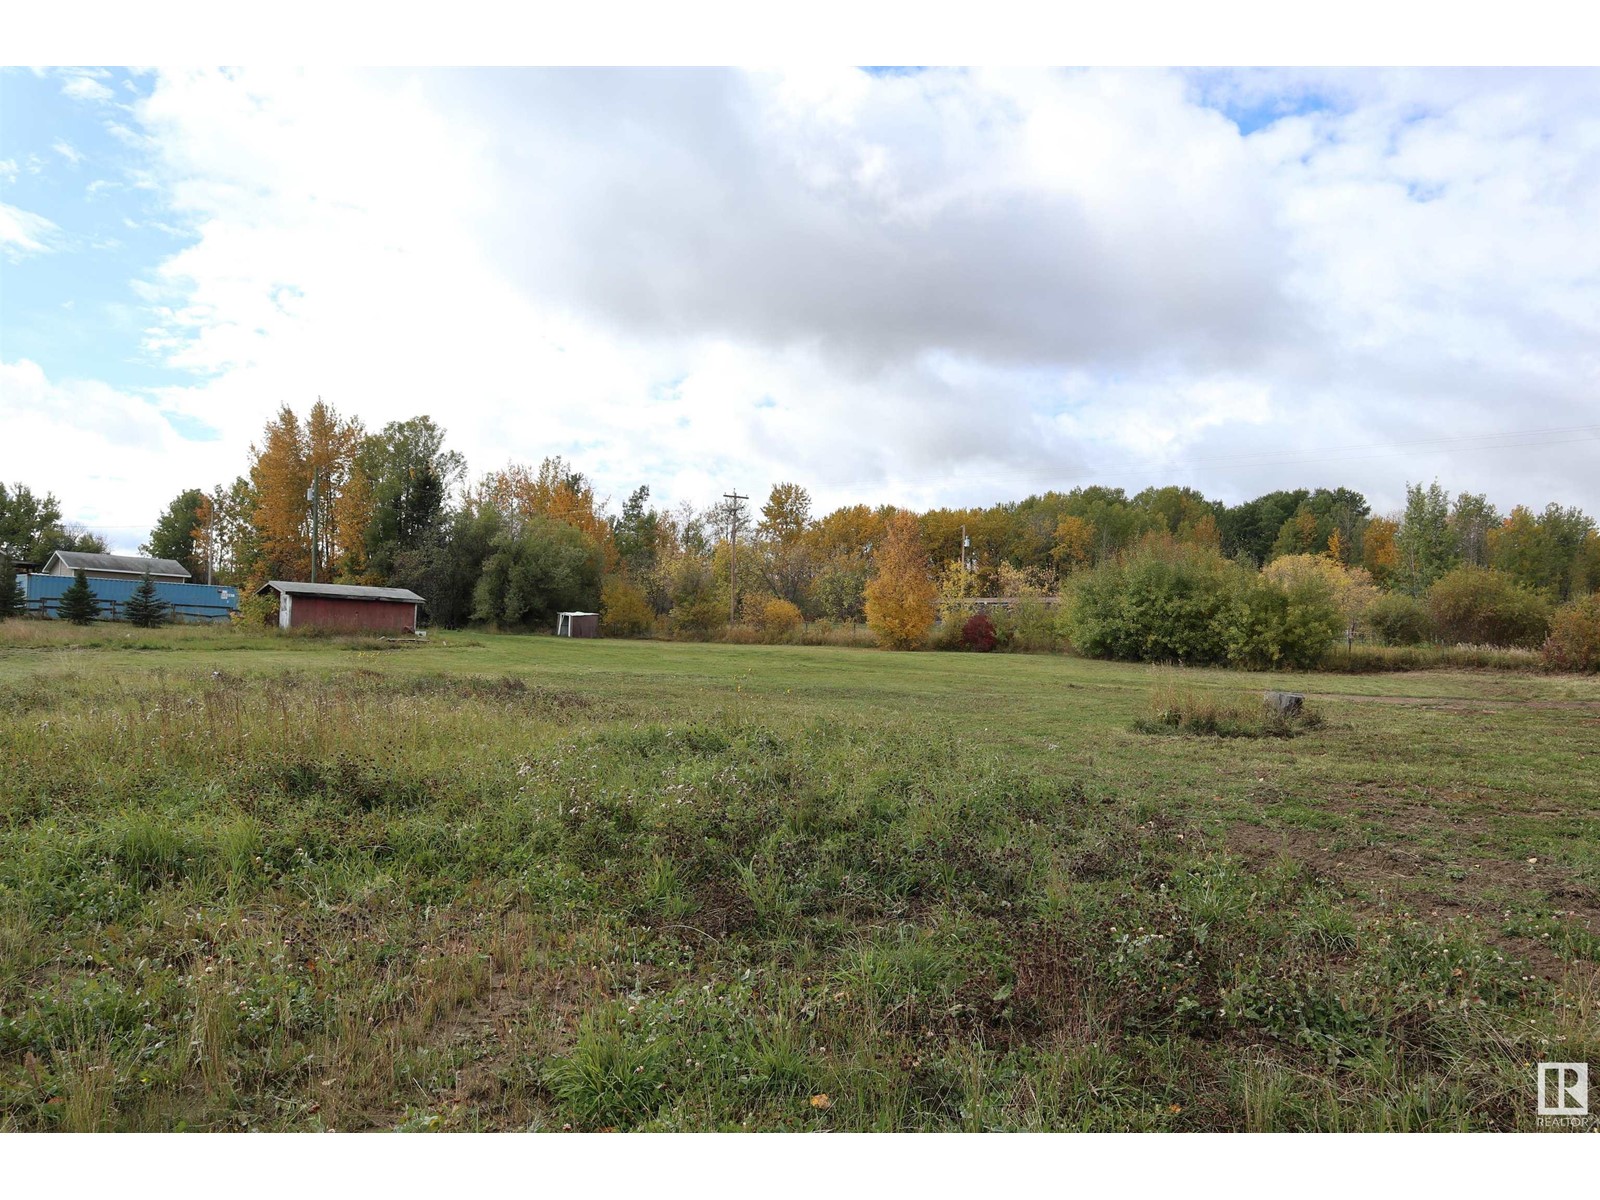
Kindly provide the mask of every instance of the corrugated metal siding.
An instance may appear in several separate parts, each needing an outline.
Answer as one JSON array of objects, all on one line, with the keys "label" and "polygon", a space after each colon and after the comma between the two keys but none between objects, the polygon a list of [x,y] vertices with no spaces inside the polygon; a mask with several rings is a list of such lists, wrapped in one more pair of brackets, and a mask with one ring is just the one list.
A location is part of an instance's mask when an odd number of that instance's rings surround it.
[{"label": "corrugated metal siding", "polygon": [[327,628],[399,631],[416,629],[416,604],[379,601],[329,598],[302,594],[293,597],[289,627],[317,626]]},{"label": "corrugated metal siding", "polygon": [[[157,597],[172,607],[178,619],[197,621],[226,621],[238,607],[238,589],[230,586],[161,582],[153,581]],[[32,574],[17,577],[23,587],[28,609],[52,617],[56,616],[60,595],[74,582],[71,576]],[[101,607],[101,619],[121,620],[124,607],[142,581],[128,578],[89,578],[90,586]]]}]

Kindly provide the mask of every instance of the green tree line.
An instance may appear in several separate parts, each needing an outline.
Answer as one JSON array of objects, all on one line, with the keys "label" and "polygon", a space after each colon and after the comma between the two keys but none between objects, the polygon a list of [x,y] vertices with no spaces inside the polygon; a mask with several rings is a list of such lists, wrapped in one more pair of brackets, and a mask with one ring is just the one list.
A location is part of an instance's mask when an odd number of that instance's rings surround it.
[{"label": "green tree line", "polygon": [[[514,463],[471,479],[463,456],[447,448],[445,430],[426,414],[372,431],[318,400],[304,419],[284,405],[251,447],[249,470],[228,483],[182,490],[160,515],[142,551],[182,562],[193,575],[252,589],[270,577],[405,586],[422,594],[436,626],[546,627],[561,608],[599,609],[609,632],[712,636],[731,623],[771,627],[803,621],[865,622],[875,582],[880,596],[915,597],[910,616],[881,599],[875,625],[904,645],[915,622],[975,597],[1054,596],[1097,571],[1126,570],[1130,555],[1156,543],[1193,548],[1241,579],[1310,558],[1335,569],[1333,591],[1390,601],[1389,629],[1399,630],[1444,578],[1471,568],[1554,607],[1600,589],[1600,532],[1585,512],[1556,504],[1499,511],[1481,495],[1448,492],[1437,482],[1408,484],[1404,511],[1377,515],[1361,492],[1343,487],[1274,491],[1231,506],[1186,486],[1151,487],[1133,494],[1096,484],[977,507],[909,511],[858,503],[818,514],[805,487],[793,482],[774,483],[759,504],[656,507],[644,482],[614,506],[576,465],[551,455],[536,466]],[[0,556],[33,562],[54,548],[105,548],[88,534],[62,525],[59,502],[18,485],[0,489]]]}]

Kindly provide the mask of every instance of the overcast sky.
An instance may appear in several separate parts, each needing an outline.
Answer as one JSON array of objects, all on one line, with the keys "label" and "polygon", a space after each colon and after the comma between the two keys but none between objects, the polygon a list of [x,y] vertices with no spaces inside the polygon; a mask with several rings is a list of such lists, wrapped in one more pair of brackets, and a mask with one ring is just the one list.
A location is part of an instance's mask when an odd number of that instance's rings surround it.
[{"label": "overcast sky", "polygon": [[131,549],[178,490],[232,480],[280,402],[304,412],[318,395],[369,425],[429,413],[474,472],[563,453],[618,504],[640,482],[663,504],[796,480],[818,503],[980,504],[1084,484],[1190,484],[1231,503],[1277,487],[1351,485],[1386,511],[1420,478],[1514,503],[1600,504],[1600,71],[861,71],[679,70],[0,72],[0,478],[56,492],[66,513]]}]

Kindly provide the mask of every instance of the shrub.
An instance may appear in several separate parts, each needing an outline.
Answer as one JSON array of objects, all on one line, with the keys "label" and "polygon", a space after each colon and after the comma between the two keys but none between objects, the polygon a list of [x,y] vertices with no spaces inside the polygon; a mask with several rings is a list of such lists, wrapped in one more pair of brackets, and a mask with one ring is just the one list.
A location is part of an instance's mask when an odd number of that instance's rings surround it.
[{"label": "shrub", "polygon": [[1123,660],[1231,665],[1254,668],[1303,667],[1318,663],[1344,623],[1333,588],[1319,571],[1296,574],[1281,584],[1224,558],[1213,548],[1180,543],[1158,536],[1148,538],[1119,559],[1079,574],[1075,580],[1065,627],[1080,653]]},{"label": "shrub", "polygon": [[1463,565],[1440,577],[1428,591],[1427,604],[1438,636],[1446,642],[1479,645],[1537,647],[1550,631],[1550,605],[1544,598],[1519,584],[1512,576],[1492,569]]},{"label": "shrub", "polygon": [[237,609],[230,614],[230,623],[250,627],[277,626],[279,618],[279,601],[275,595],[263,595],[243,594]]},{"label": "shrub", "polygon": [[966,649],[981,652],[989,652],[994,650],[998,640],[993,622],[986,613],[979,612],[968,618],[961,628],[960,639],[961,645]]},{"label": "shrub", "polygon": [[680,602],[671,610],[670,621],[674,635],[703,639],[727,624],[728,616],[726,605],[712,593],[706,592]]},{"label": "shrub", "polygon": [[602,584],[601,599],[601,632],[608,637],[638,637],[650,632],[654,625],[655,614],[642,591],[631,583],[619,578],[606,578]]},{"label": "shrub", "polygon": [[792,602],[773,596],[762,602],[756,614],[756,622],[765,640],[773,642],[779,641],[801,627],[803,620],[801,610]]},{"label": "shrub", "polygon": [[1367,611],[1365,621],[1367,628],[1380,643],[1387,646],[1410,646],[1419,645],[1432,640],[1433,629],[1432,619],[1426,606],[1418,600],[1403,593],[1395,592],[1381,596]]},{"label": "shrub", "polygon": [[1355,629],[1365,625],[1368,612],[1380,597],[1369,572],[1363,568],[1347,566],[1326,554],[1297,554],[1279,557],[1262,568],[1262,577],[1287,590],[1312,579],[1319,580],[1326,585],[1339,612],[1342,628]]},{"label": "shrub", "polygon": [[1266,576],[1251,581],[1239,591],[1226,625],[1229,664],[1239,667],[1261,669],[1284,667],[1304,668],[1317,664],[1346,623],[1334,591],[1326,579],[1310,572],[1292,579],[1285,585],[1279,585]]},{"label": "shrub", "polygon": [[995,628],[1001,647],[1007,650],[1034,652],[1052,651],[1057,648],[1060,638],[1057,630],[1055,613],[1040,594],[1022,594],[998,613]]},{"label": "shrub", "polygon": [[1553,670],[1588,672],[1600,671],[1600,592],[1562,605],[1553,615],[1549,634],[1542,648],[1542,658],[1545,666]]},{"label": "shrub", "polygon": [[1137,661],[1220,663],[1228,658],[1226,623],[1235,598],[1248,576],[1211,549],[1154,538],[1145,540],[1124,555],[1079,575],[1074,589],[1069,624],[1071,638],[1080,651],[1091,656]]}]

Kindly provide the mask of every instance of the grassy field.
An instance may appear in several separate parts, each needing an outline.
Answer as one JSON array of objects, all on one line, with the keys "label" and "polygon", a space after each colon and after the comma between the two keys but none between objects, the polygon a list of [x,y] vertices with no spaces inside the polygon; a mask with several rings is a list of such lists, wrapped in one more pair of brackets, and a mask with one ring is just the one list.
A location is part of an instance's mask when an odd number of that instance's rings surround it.
[{"label": "grassy field", "polygon": [[[1600,1060],[1600,680],[1507,672],[1275,676],[1146,668],[1065,658],[449,635],[412,645],[203,630],[73,629],[0,623],[0,1126],[9,1129],[1512,1129],[1534,1125],[1534,1061]],[[1149,719],[1153,697],[1189,691],[1226,701],[1268,687],[1306,691],[1320,723],[1285,737],[1189,737]]]}]

